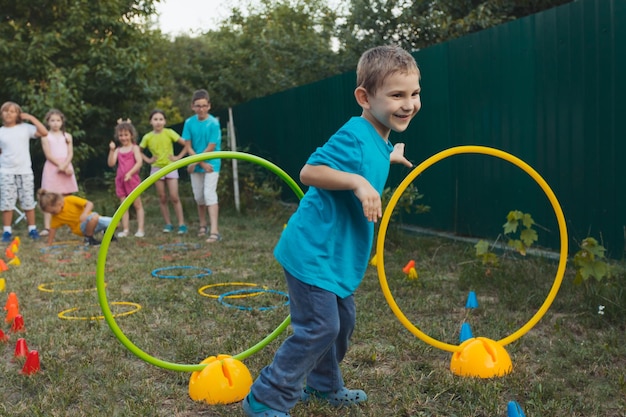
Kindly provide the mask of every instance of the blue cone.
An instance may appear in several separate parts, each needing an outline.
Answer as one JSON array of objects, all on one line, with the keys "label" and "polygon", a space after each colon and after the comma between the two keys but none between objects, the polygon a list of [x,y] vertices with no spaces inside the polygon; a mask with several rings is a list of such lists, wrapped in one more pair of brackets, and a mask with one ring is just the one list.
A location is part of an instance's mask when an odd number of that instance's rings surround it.
[{"label": "blue cone", "polygon": [[478,304],[475,292],[474,291],[470,291],[468,295],[468,297],[465,308],[471,309],[476,308],[478,308]]},{"label": "blue cone", "polygon": [[463,323],[461,327],[460,336],[460,343],[462,343],[467,340],[473,338],[473,336],[471,328],[469,324],[470,323]]},{"label": "blue cone", "polygon": [[525,415],[521,407],[518,403],[514,401],[510,401],[508,404],[507,409],[507,416],[510,417],[525,417]]}]

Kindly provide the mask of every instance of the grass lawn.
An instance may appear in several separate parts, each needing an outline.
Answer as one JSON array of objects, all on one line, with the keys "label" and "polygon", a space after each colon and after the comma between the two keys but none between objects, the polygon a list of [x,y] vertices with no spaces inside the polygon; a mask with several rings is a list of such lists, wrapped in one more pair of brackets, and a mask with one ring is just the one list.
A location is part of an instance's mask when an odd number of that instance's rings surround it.
[{"label": "grass lawn", "polygon": [[[358,312],[353,344],[342,366],[347,386],[366,390],[369,402],[355,408],[337,409],[318,403],[296,405],[292,416],[435,416],[484,417],[505,416],[508,401],[518,401],[527,416],[626,417],[626,332],[624,314],[624,275],[612,279],[617,285],[593,292],[572,284],[575,271],[569,266],[557,298],[542,320],[526,335],[506,347],[515,368],[509,375],[488,380],[455,376],[449,370],[451,354],[424,343],[407,331],[392,313],[380,289],[376,269],[371,266],[356,296]],[[57,238],[65,243],[51,250],[42,242],[29,241],[22,222],[15,230],[23,239],[18,252],[21,264],[1,274],[7,280],[1,303],[10,291],[17,294],[27,330],[13,335],[4,321],[1,328],[11,337],[8,343],[0,345],[0,416],[244,416],[239,404],[209,405],[191,400],[188,395],[189,373],[165,370],[142,361],[119,342],[105,321],[88,319],[101,314],[95,289],[97,248],[86,249],[65,230]],[[184,207],[190,230],[189,235],[165,234],[152,189],[142,195],[147,211],[146,238],[128,237],[111,244],[106,263],[107,298],[112,302],[132,302],[142,306],[138,312],[116,318],[117,323],[129,339],[147,354],[169,362],[196,364],[212,355],[241,353],[262,339],[280,324],[289,313],[283,296],[274,292],[230,301],[227,307],[214,298],[200,295],[198,289],[211,283],[252,282],[277,291],[286,291],[281,269],[271,252],[293,208],[278,204],[266,209],[239,214],[228,208],[222,209],[220,230],[225,240],[211,245],[195,235],[198,228],[196,208],[188,198]],[[514,332],[534,315],[551,288],[557,264],[554,260],[504,255],[498,268],[486,268],[476,260],[472,244],[390,230],[387,237],[385,257],[389,287],[404,315],[428,335],[450,344],[458,344],[461,323],[469,322],[474,335],[498,340]],[[29,349],[39,350],[42,371],[30,376],[19,374],[24,361],[13,357],[17,337],[26,338]],[[254,378],[271,360],[274,352],[290,330],[244,361]],[[409,259],[415,259],[419,278],[410,282],[401,270]],[[182,276],[177,279],[152,277],[152,270],[175,266],[192,267],[164,269],[164,274]],[[479,308],[466,310],[465,303],[470,290],[476,292]],[[241,287],[227,286],[207,288],[206,294],[216,294]],[[114,315],[130,311],[133,306],[112,304]],[[207,270],[212,274],[199,277],[181,277]],[[618,304],[601,301],[608,295]],[[269,310],[250,309],[264,306],[277,306]],[[598,314],[599,304],[605,305],[604,314]]]}]

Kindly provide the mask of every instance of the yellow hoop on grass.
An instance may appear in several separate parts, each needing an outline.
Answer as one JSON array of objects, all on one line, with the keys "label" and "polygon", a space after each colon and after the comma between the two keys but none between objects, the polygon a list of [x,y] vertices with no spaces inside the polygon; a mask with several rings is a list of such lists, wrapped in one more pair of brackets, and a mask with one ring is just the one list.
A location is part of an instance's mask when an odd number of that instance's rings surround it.
[{"label": "yellow hoop on grass", "polygon": [[393,194],[384,212],[381,222],[376,246],[377,266],[380,284],[384,295],[391,309],[402,324],[417,337],[433,347],[452,352],[460,351],[460,346],[442,342],[429,336],[416,327],[403,313],[395,301],[389,289],[384,267],[384,246],[387,229],[393,211],[401,195],[416,177],[432,165],[450,156],[461,154],[483,154],[506,160],[526,172],[542,189],[548,198],[554,210],[559,225],[560,241],[560,258],[554,282],[546,299],[534,316],[516,332],[496,342],[502,346],[512,343],[530,330],[544,315],[553,301],[560,287],[565,271],[568,252],[568,239],[565,218],[558,200],[545,180],[530,166],[520,159],[503,151],[489,147],[469,145],[450,148],[440,152],[429,158],[416,167],[401,183]]}]

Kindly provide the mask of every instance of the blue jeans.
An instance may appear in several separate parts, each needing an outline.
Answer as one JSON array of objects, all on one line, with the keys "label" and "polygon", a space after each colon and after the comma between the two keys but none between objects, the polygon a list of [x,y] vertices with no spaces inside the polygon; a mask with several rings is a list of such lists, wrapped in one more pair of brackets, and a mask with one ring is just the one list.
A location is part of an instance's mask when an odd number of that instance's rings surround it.
[{"label": "blue jeans", "polygon": [[346,353],[356,320],[356,310],[353,295],[343,299],[328,291],[303,283],[284,270],[289,290],[291,321],[293,333],[278,349],[271,364],[262,369],[259,376],[250,389],[256,400],[278,411],[287,412],[299,401],[305,380],[309,387],[322,392],[334,391],[343,388],[344,384],[339,365]]},{"label": "blue jeans", "polygon": [[[99,216],[98,222],[94,231],[94,235],[102,231],[105,231],[111,222],[112,218],[104,216]],[[81,222],[80,227],[84,237],[87,223],[91,220],[94,215],[99,215],[96,213],[90,213],[85,221]]]}]

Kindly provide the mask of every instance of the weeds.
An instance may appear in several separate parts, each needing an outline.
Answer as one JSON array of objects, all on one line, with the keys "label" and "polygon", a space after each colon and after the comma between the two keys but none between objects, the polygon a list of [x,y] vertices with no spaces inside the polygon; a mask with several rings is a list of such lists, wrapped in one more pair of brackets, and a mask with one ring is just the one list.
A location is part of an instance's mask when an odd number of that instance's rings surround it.
[{"label": "weeds", "polygon": [[[504,377],[485,380],[453,376],[449,370],[450,354],[431,347],[410,334],[394,316],[381,293],[376,270],[371,266],[356,294],[358,312],[353,344],[342,366],[346,385],[367,391],[369,402],[356,408],[337,409],[318,403],[298,404],[291,414],[296,417],[347,416],[443,416],[484,417],[505,416],[507,401],[518,401],[527,416],[588,416],[623,417],[626,406],[626,332],[623,315],[625,276],[619,271],[594,289],[593,298],[573,284],[576,271],[569,267],[559,293],[545,317],[521,339],[507,346],[515,370]],[[0,346],[0,372],[3,381],[0,393],[0,416],[243,416],[239,404],[209,405],[192,401],[188,395],[189,374],[164,370],[143,362],[121,344],[103,320],[60,320],[57,313],[75,307],[81,308],[72,314],[89,316],[98,313],[94,274],[97,252],[71,244],[49,253],[42,242],[29,242],[22,224],[14,230],[23,240],[18,254],[23,264],[4,273],[8,290],[17,293],[27,329]],[[247,213],[255,215],[242,215],[227,207],[221,214],[222,243],[210,245],[194,235],[198,226],[192,199],[182,195],[191,233],[184,236],[162,234],[157,199],[151,189],[142,195],[147,214],[145,239],[125,238],[111,244],[106,264],[107,299],[141,304],[142,310],[115,320],[130,340],[150,355],[170,362],[195,364],[212,355],[241,353],[275,329],[289,313],[284,305],[265,311],[231,308],[198,293],[198,289],[209,284],[237,281],[254,283],[280,291],[286,291],[281,270],[271,252],[292,209],[279,204],[262,211],[251,197]],[[517,329],[537,311],[552,284],[557,262],[533,256],[505,258],[495,266],[478,262],[470,244],[392,230],[387,237],[384,256],[389,287],[398,305],[412,322],[429,335],[447,343],[458,344],[461,322],[470,321],[474,335],[499,340]],[[19,373],[22,364],[12,356],[17,337],[25,337],[30,348],[40,351],[42,371],[27,378]],[[160,279],[150,275],[155,268],[184,265],[211,269],[212,275],[200,278]],[[270,362],[277,347],[289,334],[289,329],[269,345],[243,361],[254,377]],[[420,278],[408,281],[401,269],[409,259],[414,259]],[[284,300],[269,297],[256,300],[237,300],[245,306],[279,304]],[[480,307],[469,312],[464,307],[469,290],[476,292]],[[184,249],[163,251],[161,244],[192,242]],[[106,198],[89,195],[100,206],[106,205]],[[51,284],[43,287],[58,290],[51,293],[37,289],[40,284]],[[113,313],[124,311],[125,306],[111,306]],[[62,233],[57,239],[74,240],[72,236]],[[598,305],[606,306],[600,315]]]}]

